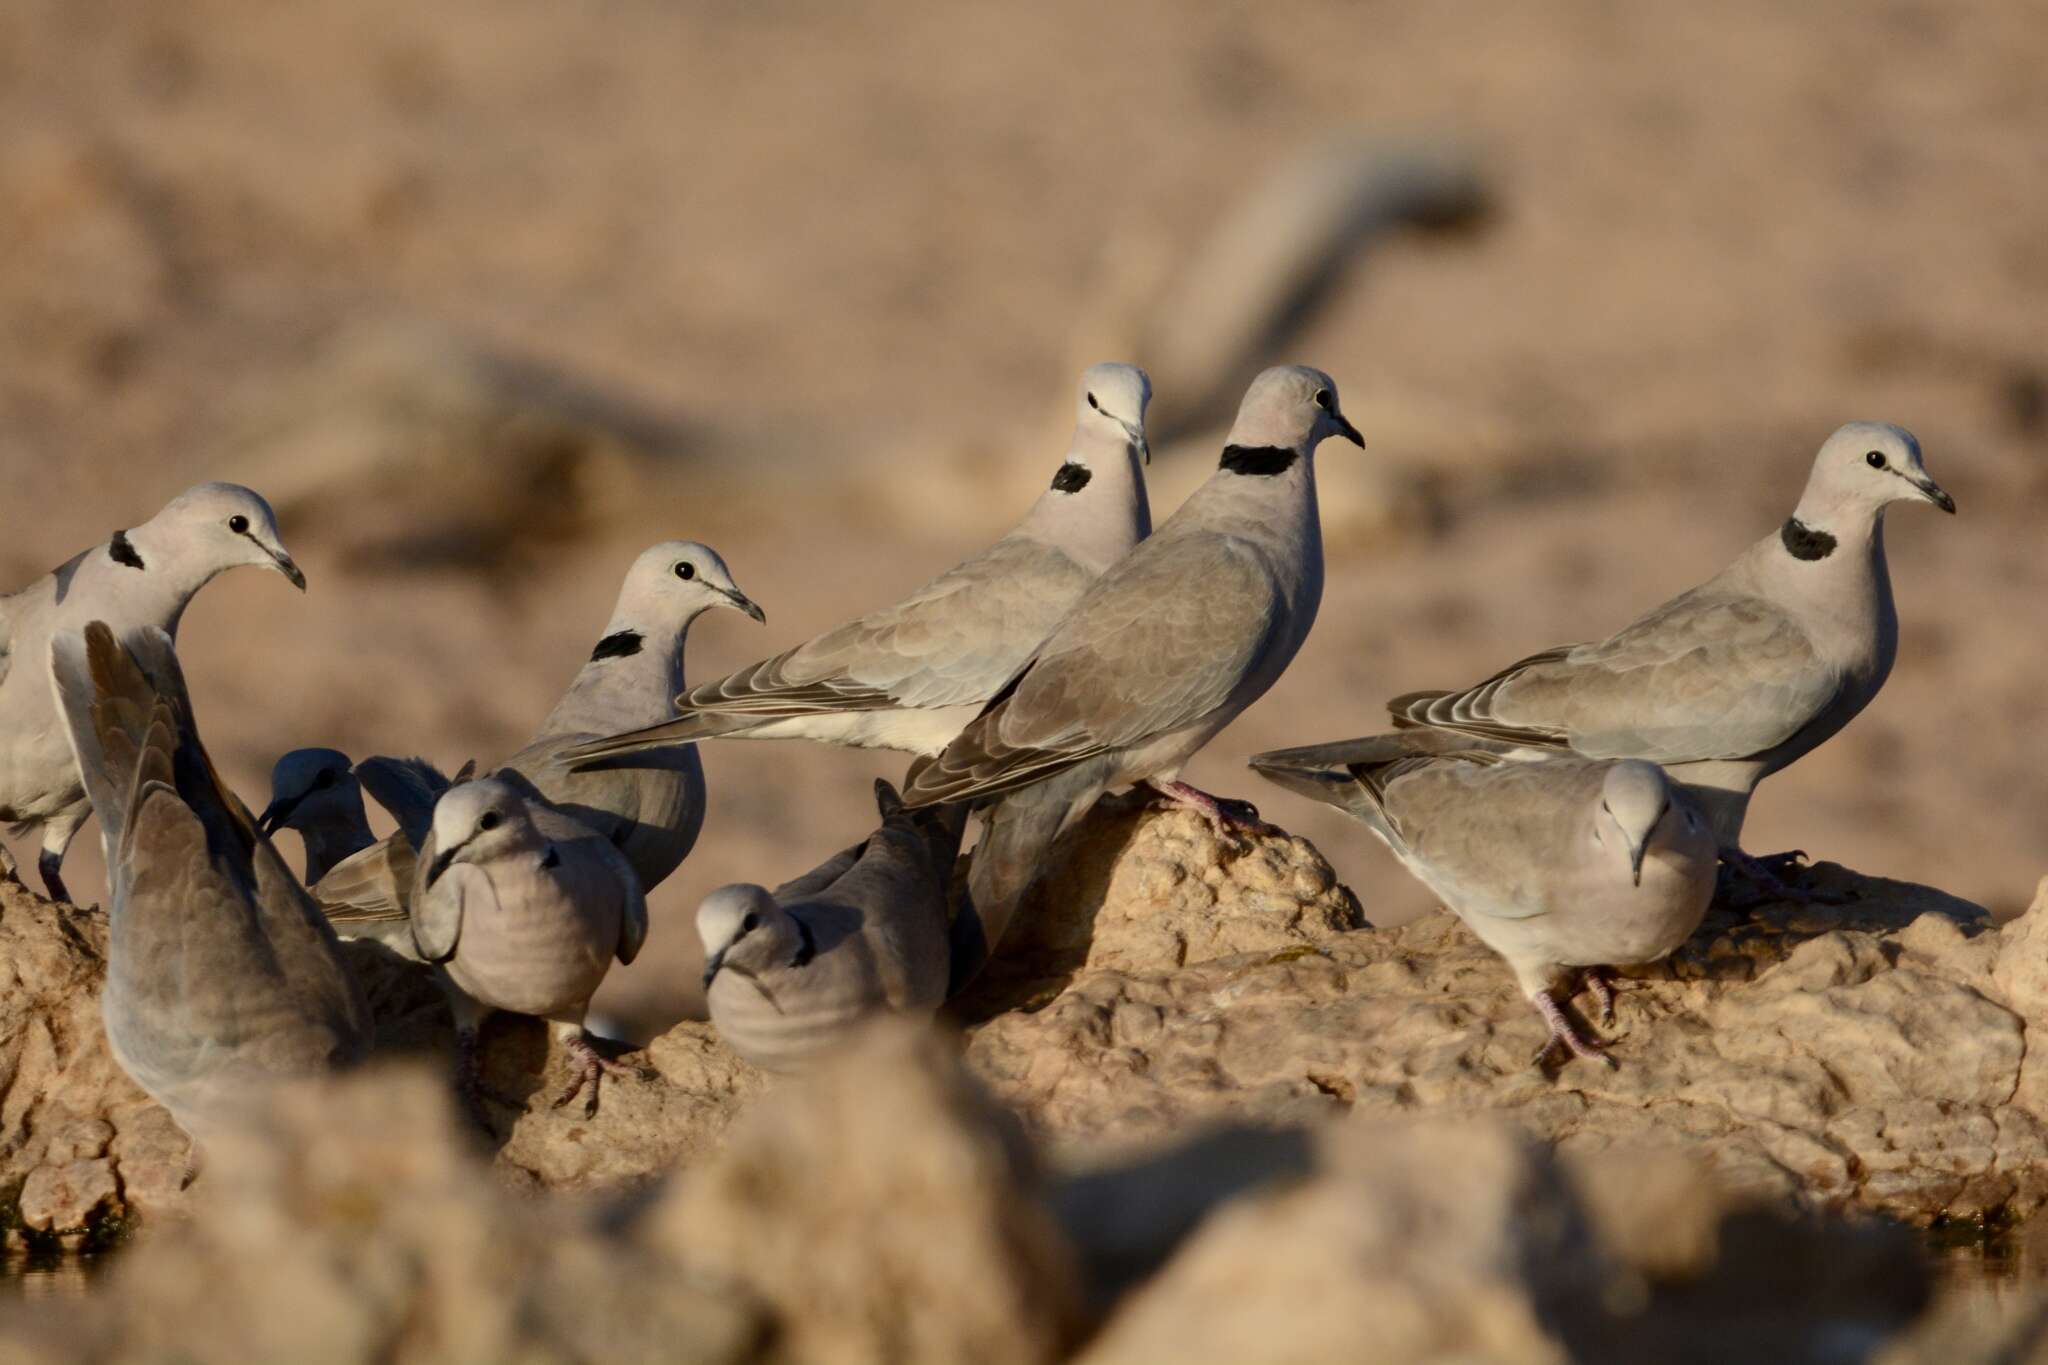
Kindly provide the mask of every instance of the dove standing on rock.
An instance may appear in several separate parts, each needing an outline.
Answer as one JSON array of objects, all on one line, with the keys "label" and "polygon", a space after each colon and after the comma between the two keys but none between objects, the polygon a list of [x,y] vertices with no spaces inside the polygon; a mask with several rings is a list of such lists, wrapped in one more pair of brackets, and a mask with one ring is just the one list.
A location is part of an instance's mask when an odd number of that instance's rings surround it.
[{"label": "dove standing on rock", "polygon": [[167,631],[148,624],[132,632],[125,647],[108,624],[95,621],[78,630],[62,630],[47,645],[48,680],[85,785],[100,816],[110,887],[108,961],[101,1005],[111,1051],[122,1067],[196,1139],[228,1120],[265,1084],[315,1074],[362,1058],[372,1037],[368,1011],[324,918],[245,808],[220,779],[198,737],[182,674]]},{"label": "dove standing on rock", "polygon": [[791,1072],[843,1040],[861,1019],[884,1010],[927,1017],[945,1001],[949,979],[948,902],[951,872],[964,827],[965,808],[957,805],[922,811],[909,811],[889,783],[875,783],[882,824],[866,841],[773,892],[752,883],[720,887],[703,900],[696,920],[707,958],[704,979],[709,1014],[722,1039],[740,1055],[765,1070]]},{"label": "dove standing on rock", "polygon": [[1550,1030],[1538,1063],[1558,1048],[1612,1065],[1611,1059],[1575,1025],[1563,1007],[1578,978],[1589,982],[1610,1023],[1613,994],[1605,969],[1660,960],[1684,943],[1701,921],[1714,892],[1718,859],[1713,832],[1682,790],[1652,763],[1557,757],[1541,761],[1513,761],[1506,746],[1451,735],[1399,734],[1260,754],[1250,766],[1283,787],[1344,810],[1366,824],[1398,858],[1508,964]]},{"label": "dove standing on rock", "polygon": [[1461,692],[1412,692],[1388,703],[1397,726],[1431,728],[1522,746],[1537,753],[1567,751],[1591,758],[1640,758],[1659,764],[1687,789],[1715,830],[1722,858],[1779,891],[1776,869],[1802,855],[1753,860],[1738,847],[1748,801],[1756,785],[1835,735],[1873,699],[1894,665],[1899,633],[1883,541],[1884,510],[1895,501],[1928,502],[1952,514],[1956,503],[1926,472],[1915,436],[1887,423],[1857,422],[1840,427],[1822,446],[1794,515],[1713,579],[1650,611],[1604,641],[1546,649]]},{"label": "dove standing on rock", "polygon": [[[303,591],[306,579],[280,542],[272,510],[259,495],[238,485],[206,482],[181,494],[150,520],[80,554],[27,587],[0,600],[0,821],[12,822],[15,836],[41,826],[40,875],[52,900],[70,901],[60,870],[69,844],[92,811],[44,672],[50,641],[60,631],[81,629],[89,620],[105,621],[123,641],[148,626],[175,638],[179,622],[192,597],[218,574],[243,564],[275,569]],[[9,878],[17,875],[13,855],[0,846],[0,867]]]},{"label": "dove standing on rock", "polygon": [[1046,848],[1109,788],[1141,782],[1221,826],[1234,820],[1215,799],[1175,779],[1184,763],[1277,680],[1310,633],[1323,588],[1323,557],[1314,478],[1314,450],[1328,436],[1364,443],[1340,410],[1335,383],[1319,370],[1287,365],[1260,373],[1244,398],[1217,470],[1157,532],[1094,583],[999,696],[937,757],[913,766],[904,796],[912,807],[948,802],[995,803],[971,866],[972,908],[963,907],[955,925],[954,985],[964,985],[998,943],[1017,902],[1037,878]]},{"label": "dove standing on rock", "polygon": [[305,851],[305,884],[311,888],[337,863],[371,846],[376,840],[367,819],[362,788],[345,753],[318,747],[292,750],[277,759],[271,775],[272,800],[257,819],[258,830],[268,837],[288,828],[300,835]]},{"label": "dove standing on rock", "polygon": [[556,1101],[558,1108],[588,1089],[586,1113],[595,1113],[601,1075],[625,1069],[599,1055],[583,1028],[588,1005],[614,959],[630,964],[645,940],[648,914],[637,876],[612,842],[546,803],[532,788],[515,779],[487,778],[450,787],[434,808],[431,831],[421,850],[412,898],[411,928],[422,960],[439,965],[455,989],[459,1081],[473,1108],[481,1092],[476,1039],[481,1018],[494,1009],[544,1018],[570,1058],[572,1084]]},{"label": "dove standing on rock", "polygon": [[958,565],[905,599],[717,681],[701,684],[676,699],[680,718],[583,746],[570,757],[589,759],[701,738],[807,739],[935,755],[1000,690],[1092,581],[1149,533],[1151,524],[1141,461],[1150,458],[1143,424],[1152,389],[1144,372],[1126,364],[1100,364],[1084,372],[1073,441],[1052,482],[1020,524],[986,551]]},{"label": "dove standing on rock", "polygon": [[[675,870],[693,846],[703,822],[706,794],[702,764],[693,744],[679,742],[593,764],[578,764],[566,756],[583,742],[674,714],[673,698],[681,688],[685,640],[695,618],[714,607],[734,608],[761,622],[764,612],[738,589],[720,556],[700,543],[673,541],[653,546],[635,559],[601,639],[533,741],[500,765],[532,785],[547,802],[610,841],[629,861],[645,892]],[[410,857],[424,835],[406,836],[407,817],[388,801],[401,832],[334,867],[320,883],[315,895],[350,936],[410,938],[402,929],[414,878]],[[368,785],[370,764],[400,761],[367,759],[356,769]]]}]

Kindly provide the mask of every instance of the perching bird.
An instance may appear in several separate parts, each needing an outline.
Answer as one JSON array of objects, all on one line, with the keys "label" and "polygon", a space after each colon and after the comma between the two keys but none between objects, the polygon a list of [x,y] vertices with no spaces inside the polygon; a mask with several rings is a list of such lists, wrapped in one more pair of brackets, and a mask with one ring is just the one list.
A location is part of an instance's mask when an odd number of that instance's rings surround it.
[{"label": "perching bird", "polygon": [[[194,595],[219,573],[243,564],[275,569],[303,591],[306,579],[280,542],[272,511],[260,496],[238,485],[206,482],[179,495],[153,518],[85,552],[0,602],[0,821],[12,822],[15,837],[40,825],[42,836],[38,867],[46,890],[54,901],[71,900],[60,874],[66,849],[92,811],[43,671],[50,640],[61,630],[81,630],[89,620],[105,621],[124,642],[148,626],[175,638],[180,618]],[[17,878],[13,855],[0,846],[0,873]]]},{"label": "perching bird", "polygon": [[[405,908],[416,869],[416,850],[428,834],[434,805],[451,780],[425,759],[370,756],[324,790],[317,785],[339,755],[336,750],[298,750],[278,762],[279,773],[298,755],[327,755],[315,768],[312,758],[297,758],[294,789],[311,783],[314,796],[300,801],[279,795],[258,823],[299,830],[308,847],[308,887],[340,938],[374,940],[401,957],[418,960]],[[362,798],[365,789],[398,821],[399,831],[382,841],[375,840],[369,830]],[[458,774],[456,781],[467,780],[475,770],[472,762]],[[285,781],[274,776],[274,789]],[[347,812],[334,809],[346,802]]]},{"label": "perching bird", "polygon": [[954,986],[964,985],[996,946],[1019,899],[1037,878],[1044,851],[1109,788],[1142,782],[1220,825],[1232,819],[1215,799],[1175,779],[1184,763],[1277,680],[1309,634],[1323,590],[1323,558],[1314,479],[1314,451],[1328,435],[1364,443],[1339,408],[1335,383],[1318,370],[1289,365],[1260,373],[1245,395],[1217,470],[1158,531],[1094,583],[1006,689],[938,757],[913,766],[904,797],[912,807],[951,802],[995,803],[971,864],[972,904],[955,921]]},{"label": "perching bird", "polygon": [[271,802],[257,818],[258,830],[268,837],[285,828],[300,835],[305,853],[305,884],[311,888],[331,867],[376,842],[367,818],[362,790],[346,754],[336,750],[316,747],[291,750],[276,760],[271,777]]},{"label": "perching bird", "polygon": [[1373,830],[1403,864],[1506,961],[1550,1030],[1538,1063],[1559,1047],[1613,1065],[1562,1008],[1580,978],[1590,983],[1610,1023],[1613,997],[1603,969],[1660,960],[1681,945],[1697,927],[1714,893],[1717,859],[1714,837],[1703,816],[1660,768],[1648,762],[1590,760],[1567,755],[1540,761],[1512,761],[1503,745],[1451,735],[1411,732],[1260,754],[1250,764],[1279,785],[1349,812]]},{"label": "perching bird", "polygon": [[639,882],[623,856],[606,838],[550,806],[530,787],[514,777],[481,779],[453,786],[437,802],[411,894],[412,928],[421,959],[441,966],[454,987],[460,1083],[472,1105],[478,1092],[476,1034],[483,1015],[494,1009],[544,1018],[571,1058],[572,1084],[556,1101],[558,1108],[588,1088],[587,1114],[596,1112],[600,1076],[622,1069],[593,1050],[582,1026],[589,1003],[614,958],[630,964],[645,940],[647,913]]},{"label": "perching bird", "polygon": [[122,1067],[194,1137],[201,1140],[271,1081],[313,1075],[360,1059],[370,1046],[371,1018],[326,921],[245,808],[220,779],[198,737],[183,677],[168,632],[148,624],[133,632],[125,648],[107,623],[59,631],[46,648],[47,678],[85,786],[99,815],[110,884],[108,963],[101,1004],[111,1051]]},{"label": "perching bird", "polygon": [[1151,521],[1140,461],[1149,457],[1143,421],[1152,390],[1144,371],[1124,364],[1099,364],[1084,372],[1073,439],[1062,464],[1023,521],[988,549],[958,565],[907,598],[717,681],[700,684],[676,699],[679,718],[582,747],[570,756],[582,760],[630,752],[652,745],[707,738],[806,739],[935,755],[999,691],[1096,577],[1150,533]]},{"label": "perching bird", "polygon": [[1785,767],[1839,731],[1873,699],[1893,667],[1899,630],[1883,545],[1884,509],[1897,501],[1929,502],[1952,514],[1955,501],[1925,472],[1918,440],[1897,426],[1859,421],[1837,429],[1820,450],[1792,518],[1705,584],[1652,610],[1604,641],[1546,649],[1463,691],[1406,693],[1388,703],[1397,726],[1433,728],[1551,753],[1566,751],[1592,758],[1641,758],[1659,764],[1687,789],[1714,829],[1724,859],[1775,888],[1776,870],[1799,853],[1759,861],[1740,852],[1739,839],[1749,797],[1761,779]]},{"label": "perching bird", "polygon": [[[607,839],[624,854],[645,890],[652,890],[678,866],[694,845],[703,820],[706,796],[702,765],[693,745],[680,742],[594,764],[576,764],[565,755],[584,741],[673,714],[673,698],[681,687],[684,645],[691,622],[711,607],[730,607],[762,621],[763,611],[737,588],[721,558],[705,545],[667,541],[642,552],[629,572],[602,638],[533,741],[499,766],[532,784],[550,804]],[[316,895],[350,934],[399,934],[413,882],[404,832],[406,818],[395,810],[401,832],[334,867],[316,889]]]},{"label": "perching bird", "polygon": [[966,813],[961,805],[909,811],[889,783],[877,781],[876,796],[882,823],[867,840],[772,893],[760,885],[736,884],[715,889],[702,903],[696,920],[707,958],[704,978],[709,1016],[726,1043],[747,1060],[769,1071],[794,1071],[844,1039],[860,1019],[885,1010],[927,1017],[944,1002],[949,978],[948,892]]}]

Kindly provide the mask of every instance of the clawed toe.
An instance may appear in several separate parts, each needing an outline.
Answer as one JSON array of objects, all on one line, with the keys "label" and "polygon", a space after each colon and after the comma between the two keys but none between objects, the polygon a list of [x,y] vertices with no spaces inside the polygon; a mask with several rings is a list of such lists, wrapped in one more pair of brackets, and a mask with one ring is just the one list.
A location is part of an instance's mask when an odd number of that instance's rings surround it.
[{"label": "clawed toe", "polygon": [[1561,1046],[1574,1057],[1597,1062],[1611,1070],[1616,1069],[1617,1063],[1605,1050],[1604,1042],[1586,1036],[1549,992],[1541,992],[1532,1001],[1550,1029],[1549,1037],[1532,1060],[1532,1066],[1542,1069]]}]

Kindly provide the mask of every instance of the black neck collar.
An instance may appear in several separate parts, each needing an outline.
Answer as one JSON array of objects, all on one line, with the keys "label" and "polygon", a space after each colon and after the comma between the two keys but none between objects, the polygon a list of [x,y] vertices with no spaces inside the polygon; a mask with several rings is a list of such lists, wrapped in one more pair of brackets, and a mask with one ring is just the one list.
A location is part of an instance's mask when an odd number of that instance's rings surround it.
[{"label": "black neck collar", "polygon": [[1831,533],[1806,526],[1795,517],[1788,519],[1781,529],[1780,538],[1786,550],[1796,559],[1803,561],[1818,561],[1831,555],[1837,547],[1837,540]]},{"label": "black neck collar", "polygon": [[1292,467],[1300,458],[1299,452],[1293,448],[1272,446],[1253,447],[1228,445],[1223,452],[1219,467],[1224,470],[1239,474],[1257,477],[1277,476]]},{"label": "black neck collar", "polygon": [[590,657],[592,662],[613,658],[629,657],[640,653],[644,642],[643,634],[632,630],[622,630],[605,636],[599,641]]},{"label": "black neck collar", "polygon": [[113,562],[138,570],[146,569],[145,563],[124,530],[114,532],[107,549]]}]

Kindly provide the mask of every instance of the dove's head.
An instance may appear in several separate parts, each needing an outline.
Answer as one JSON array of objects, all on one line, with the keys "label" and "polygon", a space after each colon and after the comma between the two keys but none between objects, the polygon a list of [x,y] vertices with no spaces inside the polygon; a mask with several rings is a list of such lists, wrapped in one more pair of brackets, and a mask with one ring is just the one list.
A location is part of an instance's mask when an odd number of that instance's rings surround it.
[{"label": "dove's head", "polygon": [[288,752],[277,760],[271,776],[271,801],[258,819],[258,829],[267,836],[286,828],[301,830],[330,823],[355,824],[363,819],[362,793],[348,757],[335,749],[305,748]]},{"label": "dove's head", "polygon": [[1889,503],[1904,501],[1928,502],[1951,514],[1957,510],[1953,499],[1926,473],[1918,440],[1907,430],[1889,423],[1853,422],[1838,428],[1823,445],[1815,461],[1796,519],[1809,527],[1822,528],[1846,511],[1880,512]]},{"label": "dove's head", "polygon": [[1149,464],[1149,446],[1145,430],[1145,415],[1152,393],[1149,378],[1141,368],[1123,363],[1104,363],[1091,366],[1082,376],[1081,390],[1077,403],[1077,431],[1107,439],[1134,450]]},{"label": "dove's head", "polygon": [[303,574],[281,543],[274,514],[265,500],[250,489],[230,483],[203,483],[178,496],[151,520],[128,535],[127,553],[142,561],[135,567],[152,568],[159,563],[201,579],[233,567],[251,565],[276,570],[303,591],[307,583]]},{"label": "dove's head", "polygon": [[764,887],[753,884],[731,884],[714,889],[700,904],[696,924],[707,958],[702,981],[707,992],[721,971],[756,977],[761,971],[780,966],[800,965],[810,957],[802,928]]},{"label": "dove's head", "polygon": [[1307,366],[1270,367],[1256,377],[1247,391],[1229,437],[1229,447],[1248,451],[1277,450],[1312,452],[1323,439],[1337,435],[1363,448],[1362,436],[1341,411],[1336,384],[1327,374]]},{"label": "dove's head", "polygon": [[525,793],[517,786],[498,778],[486,778],[455,785],[442,794],[433,809],[431,838],[436,852],[425,883],[429,888],[456,862],[482,863],[537,848],[544,842],[534,825]]},{"label": "dove's head", "polygon": [[1604,780],[1594,828],[1594,839],[1618,865],[1624,866],[1632,884],[1640,885],[1645,854],[1667,833],[1704,837],[1704,827],[1688,802],[1674,799],[1674,790],[1665,772],[1657,765],[1639,760],[1624,760],[1611,765]]},{"label": "dove's head", "polygon": [[712,607],[738,610],[758,622],[765,622],[765,612],[740,590],[722,558],[707,545],[687,541],[667,541],[641,552],[630,569],[621,592],[615,621],[651,628],[688,622]]}]

